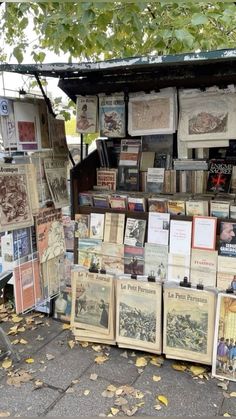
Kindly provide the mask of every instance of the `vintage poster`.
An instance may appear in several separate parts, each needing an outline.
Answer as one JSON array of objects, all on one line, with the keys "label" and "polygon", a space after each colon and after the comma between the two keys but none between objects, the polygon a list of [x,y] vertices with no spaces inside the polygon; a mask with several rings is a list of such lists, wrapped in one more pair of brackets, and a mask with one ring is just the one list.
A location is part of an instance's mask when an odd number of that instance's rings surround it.
[{"label": "vintage poster", "polygon": [[215,330],[212,375],[219,378],[232,381],[236,381],[236,295],[230,294],[218,294]]},{"label": "vintage poster", "polygon": [[172,253],[177,254],[190,255],[191,249],[192,224],[192,222],[190,221],[176,220],[171,220],[170,223],[170,239],[169,252]]},{"label": "vintage poster", "polygon": [[168,281],[173,281],[178,282],[182,281],[184,277],[185,277],[189,278],[190,274],[190,254],[185,255],[183,254],[173,254],[169,253],[168,256]]},{"label": "vintage poster", "polygon": [[28,186],[27,171],[23,165],[9,164],[2,164],[0,167],[0,231],[7,231],[27,227],[33,225],[33,220]]},{"label": "vintage poster", "polygon": [[219,251],[219,255],[223,256],[232,257],[236,257],[236,223],[232,223],[227,221],[221,221],[220,224],[220,232]]},{"label": "vintage poster", "polygon": [[68,148],[66,138],[65,127],[65,123],[64,119],[59,119],[55,118],[52,114],[48,113],[49,135],[50,145],[53,149],[53,156],[66,159],[68,156]]},{"label": "vintage poster", "polygon": [[164,281],[167,279],[168,259],[168,246],[164,246],[150,243],[145,243],[145,272],[144,270],[145,275],[150,275],[154,276],[159,280]]},{"label": "vintage poster", "polygon": [[211,287],[216,288],[216,278],[217,262],[218,252],[216,251],[196,249],[192,249],[191,256],[190,282],[195,286],[201,283],[205,287]]},{"label": "vintage poster", "polygon": [[79,133],[95,133],[99,130],[97,128],[98,112],[98,100],[97,96],[77,96],[76,105],[76,131]]},{"label": "vintage poster", "polygon": [[207,291],[181,287],[164,284],[164,317],[163,340],[163,352],[169,357],[196,362],[207,364],[212,364],[212,357],[215,317],[215,312],[216,294],[212,291]]},{"label": "vintage poster", "polygon": [[216,87],[213,91],[208,89],[204,92],[199,89],[184,89],[179,91],[179,100],[180,112],[178,133],[178,137],[183,141],[202,141],[213,140],[217,142],[217,140],[228,140],[234,137],[235,127],[235,120],[234,116],[236,111],[236,107],[235,92],[231,92],[226,89],[220,89]]},{"label": "vintage poster", "polygon": [[13,104],[14,111],[16,132],[17,140],[17,149],[24,151],[32,151],[37,150],[41,148],[41,135],[40,130],[39,111],[37,103],[32,103],[20,101],[14,101]]},{"label": "vintage poster", "polygon": [[83,329],[92,331],[109,336],[112,327],[114,307],[114,293],[113,276],[105,274],[95,274],[83,271],[72,271],[72,302],[71,321],[71,325]]},{"label": "vintage poster", "polygon": [[162,245],[168,245],[169,243],[169,234],[170,214],[168,213],[163,213],[149,212],[148,227],[148,243],[152,243]]},{"label": "vintage poster", "polygon": [[90,217],[89,215],[79,214],[75,214],[75,238],[81,239],[82,238],[88,238],[89,236],[89,223]]},{"label": "vintage poster", "polygon": [[44,167],[44,159],[52,156],[52,152],[50,151],[44,151],[42,152],[37,152],[33,153],[30,157],[32,162],[35,167],[36,172],[36,176],[37,188],[38,196],[40,207],[43,207],[48,201],[52,201],[52,197],[49,189]]},{"label": "vintage poster", "polygon": [[67,287],[61,291],[59,295],[55,300],[53,317],[56,319],[60,319],[63,323],[64,322],[70,323],[71,319],[72,298],[72,292],[71,287]]},{"label": "vintage poster", "polygon": [[158,93],[144,94],[129,94],[128,113],[128,131],[131,136],[157,134],[170,134],[174,133],[176,129],[175,122],[175,101],[176,92],[174,88],[168,88],[162,89]]},{"label": "vintage poster", "polygon": [[14,268],[14,290],[16,309],[17,314],[25,312],[25,311],[33,308],[42,300],[42,296],[40,282],[39,263],[38,259],[34,259],[24,263],[20,264]]},{"label": "vintage poster", "polygon": [[36,227],[37,243],[39,255],[39,259],[41,263],[43,263],[57,256],[64,254],[65,250],[65,242],[61,210],[52,208],[45,208],[40,210],[39,214],[36,218]]},{"label": "vintage poster", "polygon": [[9,99],[7,99],[7,113],[3,115],[0,116],[0,132],[4,147],[7,150],[16,150],[17,148],[17,139],[15,125],[15,120],[13,106],[13,100]]},{"label": "vintage poster", "polygon": [[226,256],[218,256],[217,280],[217,288],[222,291],[226,291],[229,288],[236,290],[236,258],[230,258]]},{"label": "vintage poster", "polygon": [[109,190],[113,190],[114,191],[116,190],[117,178],[117,169],[104,169],[98,168],[97,171],[97,185],[98,187],[102,187],[107,186]]},{"label": "vintage poster", "polygon": [[63,279],[63,271],[64,255],[60,255],[53,258],[49,259],[41,264],[41,270],[44,289],[44,291],[46,294],[46,298],[51,297],[58,294],[60,290],[61,283]]},{"label": "vintage poster", "polygon": [[107,213],[105,215],[104,242],[105,242],[121,244],[123,243],[124,234],[125,222],[125,214]]},{"label": "vintage poster", "polygon": [[100,213],[91,213],[90,216],[90,233],[89,235],[91,239],[99,239],[103,240],[104,232],[104,221],[105,215]]},{"label": "vintage poster", "polygon": [[61,208],[69,205],[69,199],[67,187],[67,160],[61,159],[44,159],[44,166],[46,177],[51,194],[52,198],[55,208]]},{"label": "vintage poster", "polygon": [[120,138],[125,137],[126,133],[125,118],[125,106],[124,95],[125,94],[121,93],[110,96],[100,95],[99,100],[99,115],[100,135],[110,138],[113,137]]},{"label": "vintage poster", "polygon": [[84,239],[79,239],[78,242],[78,261],[79,265],[83,266],[89,269],[89,268],[93,266],[97,269],[101,269],[101,261],[102,253],[101,248],[102,244],[102,240],[96,239],[86,238]]},{"label": "vintage poster", "polygon": [[142,247],[138,247],[126,245],[124,245],[124,273],[126,274],[143,275],[144,273],[144,248]]},{"label": "vintage poster", "polygon": [[116,327],[116,337],[118,344],[123,344],[130,345],[130,347],[137,346],[143,350],[158,353],[162,353],[162,341],[161,326],[162,320],[161,316],[162,302],[162,287],[160,283],[148,283],[131,280],[118,280],[116,288],[117,292],[117,305],[116,316],[117,320]]},{"label": "vintage poster", "polygon": [[75,221],[70,219],[72,218],[69,216],[63,215],[62,217],[62,221],[64,230],[65,242],[66,250],[69,251],[74,251],[74,241],[75,233],[74,235],[75,225]]},{"label": "vintage poster", "polygon": [[126,222],[126,226],[124,240],[124,244],[127,245],[131,246],[142,247],[144,243],[145,234],[146,230],[146,220],[142,220],[131,218],[127,218]]},{"label": "vintage poster", "polygon": [[192,245],[192,248],[199,249],[211,250],[215,250],[216,242],[216,234],[217,222],[217,218],[213,217],[194,216],[193,219]]},{"label": "vintage poster", "polygon": [[112,272],[116,274],[123,274],[124,272],[124,245],[115,243],[103,242],[101,247],[102,259],[101,263],[102,265],[101,267],[109,272]]}]

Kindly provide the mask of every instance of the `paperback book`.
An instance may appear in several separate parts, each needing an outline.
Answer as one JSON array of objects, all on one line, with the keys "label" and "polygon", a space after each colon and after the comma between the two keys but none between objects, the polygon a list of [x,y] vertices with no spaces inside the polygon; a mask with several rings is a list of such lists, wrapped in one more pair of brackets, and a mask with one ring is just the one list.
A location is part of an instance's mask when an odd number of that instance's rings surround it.
[{"label": "paperback book", "polygon": [[149,212],[148,225],[148,243],[153,243],[161,245],[168,245],[169,243],[169,232],[170,214],[166,213],[157,213]]},{"label": "paperback book", "polygon": [[124,245],[124,273],[126,274],[143,275],[144,273],[144,248],[142,247],[138,247],[134,246]]},{"label": "paperback book", "polygon": [[157,279],[163,281],[167,280],[168,258],[168,246],[159,245],[150,243],[145,243],[145,272],[144,270],[145,275],[149,276],[149,275],[153,276]]},{"label": "paperback book", "polygon": [[82,238],[78,240],[78,264],[87,268],[88,269],[92,267],[99,269],[101,268],[101,263],[102,249],[101,251],[102,240],[96,239],[86,238],[82,239]]},{"label": "paperback book", "polygon": [[205,287],[211,287],[216,288],[216,280],[217,262],[218,252],[213,250],[213,251],[209,250],[209,251],[197,249],[192,249],[191,258],[190,283],[195,286],[201,284]]},{"label": "paperback book", "polygon": [[90,216],[90,232],[89,237],[92,239],[99,239],[103,240],[104,232],[104,214],[96,213],[91,213]]},{"label": "paperback book", "polygon": [[105,216],[105,221],[104,238],[104,242],[122,244],[123,242],[125,223],[125,214],[111,213],[106,213]]},{"label": "paperback book", "polygon": [[212,161],[210,165],[209,173],[207,185],[207,191],[210,192],[229,192],[232,172],[232,164],[229,164],[223,161],[219,161],[215,160],[217,161]]},{"label": "paperback book", "polygon": [[131,246],[142,247],[144,243],[145,234],[146,228],[146,220],[142,220],[131,218],[127,218],[126,223],[125,233],[124,240],[124,244],[127,245]]},{"label": "paperback book", "polygon": [[227,221],[221,221],[220,224],[220,230],[219,251],[219,255],[223,256],[232,257],[236,257],[236,223],[232,223]]},{"label": "paperback book", "polygon": [[101,246],[101,255],[102,253],[101,267],[110,273],[111,272],[118,275],[124,273],[124,245],[115,243],[103,242]]}]

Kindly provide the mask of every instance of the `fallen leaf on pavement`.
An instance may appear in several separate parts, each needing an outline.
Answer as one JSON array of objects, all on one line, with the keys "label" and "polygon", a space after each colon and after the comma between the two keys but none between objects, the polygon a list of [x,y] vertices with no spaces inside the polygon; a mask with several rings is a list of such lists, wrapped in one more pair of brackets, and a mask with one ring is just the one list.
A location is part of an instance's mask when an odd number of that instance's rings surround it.
[{"label": "fallen leaf on pavement", "polygon": [[224,390],[227,391],[228,387],[228,381],[227,383],[223,382],[221,382],[216,385]]},{"label": "fallen leaf on pavement", "polygon": [[223,416],[226,417],[231,417],[231,415],[230,414],[226,412],[226,414],[225,412]]},{"label": "fallen leaf on pavement", "polygon": [[236,397],[236,392],[231,392],[230,395],[230,397]]},{"label": "fallen leaf on pavement", "polygon": [[137,412],[138,408],[135,406],[131,407],[130,409],[125,405],[121,407],[123,408],[122,409],[124,413],[128,416],[132,416]]},{"label": "fallen leaf on pavement", "polygon": [[112,398],[114,395],[114,393],[106,390],[105,389],[102,393],[102,397],[107,398]]},{"label": "fallen leaf on pavement", "polygon": [[119,411],[119,409],[112,407],[111,408],[111,412],[114,417]]},{"label": "fallen leaf on pavement", "polygon": [[12,341],[11,344],[13,345],[17,345],[19,343],[19,339],[16,339]]},{"label": "fallen leaf on pavement", "polygon": [[158,404],[154,406],[155,409],[159,411],[159,410],[163,409],[162,408],[160,404]]},{"label": "fallen leaf on pavement", "polygon": [[198,376],[204,373],[206,369],[204,367],[196,366],[192,366],[191,365],[190,370],[195,376]]},{"label": "fallen leaf on pavement", "polygon": [[115,386],[111,384],[107,386],[109,387],[106,388],[107,391],[114,392],[117,390],[117,386],[116,388]]},{"label": "fallen leaf on pavement", "polygon": [[158,398],[157,399],[166,406],[168,406],[168,400],[164,395],[160,395],[156,397]]},{"label": "fallen leaf on pavement", "polygon": [[14,372],[9,376],[7,380],[7,384],[10,385],[17,387],[20,387],[22,383],[29,382],[33,378],[31,374],[24,370],[21,370],[17,372]]},{"label": "fallen leaf on pavement", "polygon": [[136,404],[136,407],[141,407],[145,405],[145,404],[144,400],[143,402],[140,402]]},{"label": "fallen leaf on pavement", "polygon": [[72,379],[72,384],[76,384],[79,383],[79,380],[77,379],[73,380]]},{"label": "fallen leaf on pavement", "polygon": [[20,339],[20,344],[27,344],[28,342],[28,341],[24,339]]},{"label": "fallen leaf on pavement", "polygon": [[9,335],[18,333],[17,332],[18,326],[17,325],[12,327],[11,327],[8,333],[7,334]]},{"label": "fallen leaf on pavement", "polygon": [[68,330],[72,327],[71,326],[70,324],[66,324],[64,323],[62,327],[63,330]]},{"label": "fallen leaf on pavement", "polygon": [[75,341],[71,340],[67,342],[69,343],[68,344],[71,349],[73,349],[75,345]]},{"label": "fallen leaf on pavement", "polygon": [[98,365],[102,364],[108,360],[108,357],[104,355],[102,356],[97,356],[95,359],[95,363],[100,364]]},{"label": "fallen leaf on pavement", "polygon": [[187,368],[186,366],[179,364],[172,364],[172,368],[177,371],[181,371],[182,372],[186,370]]},{"label": "fallen leaf on pavement", "polygon": [[10,412],[6,411],[8,412],[3,412],[5,411],[1,412],[0,413],[0,417],[9,417],[11,415]]},{"label": "fallen leaf on pavement", "polygon": [[42,337],[39,335],[38,335],[35,340],[40,341],[44,340],[44,337]]},{"label": "fallen leaf on pavement", "polygon": [[136,399],[141,399],[145,396],[144,395],[141,391],[137,390],[135,396]]},{"label": "fallen leaf on pavement", "polygon": [[94,381],[97,380],[98,375],[94,373],[90,375],[90,380]]},{"label": "fallen leaf on pavement", "polygon": [[102,352],[102,348],[101,345],[92,345],[92,349],[96,352]]},{"label": "fallen leaf on pavement", "polygon": [[2,368],[7,369],[11,367],[12,365],[12,360],[7,358],[5,360],[4,358],[4,362],[3,360],[1,367],[2,365]]},{"label": "fallen leaf on pavement", "polygon": [[66,393],[74,393],[74,389],[71,387],[69,387],[66,391]]},{"label": "fallen leaf on pavement", "polygon": [[142,357],[138,357],[136,360],[135,366],[136,365],[138,367],[142,367],[147,365],[147,361],[146,358]]},{"label": "fallen leaf on pavement", "polygon": [[29,364],[34,363],[34,359],[33,358],[29,358],[24,361]]},{"label": "fallen leaf on pavement", "polygon": [[26,328],[25,330],[25,327],[20,327],[20,329],[19,327],[17,331],[20,332],[25,332]]},{"label": "fallen leaf on pavement", "polygon": [[48,359],[49,361],[54,359],[56,357],[51,354],[46,354],[47,361]]},{"label": "fallen leaf on pavement", "polygon": [[12,317],[12,322],[14,323],[18,323],[22,321],[23,319],[23,317],[15,316]]},{"label": "fallen leaf on pavement", "polygon": [[230,397],[230,394],[225,392],[224,390],[223,392],[223,396],[227,399],[231,398]]},{"label": "fallen leaf on pavement", "polygon": [[34,384],[35,384],[36,387],[42,387],[43,386],[43,382],[40,380],[36,380]]},{"label": "fallen leaf on pavement", "polygon": [[121,397],[120,397],[116,399],[114,403],[116,406],[122,406],[128,404],[128,402],[125,398]]},{"label": "fallen leaf on pavement", "polygon": [[86,389],[84,392],[85,397],[86,396],[89,395],[90,391],[91,390]]},{"label": "fallen leaf on pavement", "polygon": [[118,396],[122,394],[123,393],[123,389],[122,388],[118,388],[115,393],[117,394],[115,395],[119,395]]},{"label": "fallen leaf on pavement", "polygon": [[87,342],[80,342],[80,345],[84,348],[88,347],[89,345],[89,343]]},{"label": "fallen leaf on pavement", "polygon": [[127,351],[124,351],[124,352],[120,354],[120,356],[126,358],[127,360],[128,356]]},{"label": "fallen leaf on pavement", "polygon": [[160,376],[153,375],[153,381],[158,382],[162,379],[161,378]]}]

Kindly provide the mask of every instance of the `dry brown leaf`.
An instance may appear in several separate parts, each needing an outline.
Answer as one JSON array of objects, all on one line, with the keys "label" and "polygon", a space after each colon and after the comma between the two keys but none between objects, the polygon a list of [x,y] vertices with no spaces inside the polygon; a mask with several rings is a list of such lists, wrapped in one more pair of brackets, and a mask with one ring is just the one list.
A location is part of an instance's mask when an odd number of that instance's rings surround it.
[{"label": "dry brown leaf", "polygon": [[102,364],[108,360],[108,357],[104,355],[100,356],[97,356],[95,359],[95,363],[99,364],[100,365]]},{"label": "dry brown leaf", "polygon": [[102,352],[102,348],[101,345],[92,345],[92,349],[96,352]]},{"label": "dry brown leaf", "polygon": [[116,406],[123,406],[127,404],[128,404],[128,402],[125,398],[121,397],[120,397],[116,399],[114,403]]},{"label": "dry brown leaf", "polygon": [[2,365],[2,368],[7,369],[11,367],[12,365],[12,360],[7,358],[5,360],[4,358],[4,362],[3,360],[1,367]]},{"label": "dry brown leaf", "polygon": [[97,380],[98,375],[94,373],[90,375],[90,380],[94,381]]},{"label": "dry brown leaf", "polygon": [[105,389],[102,393],[102,397],[107,398],[112,398],[114,395],[114,393],[106,390]]},{"label": "dry brown leaf", "polygon": [[28,372],[24,370],[20,370],[19,372],[13,373],[9,376],[7,380],[7,384],[10,385],[17,387],[20,387],[22,383],[29,382],[33,377]]},{"label": "dry brown leaf", "polygon": [[69,330],[71,327],[71,325],[69,324],[64,323],[62,327],[63,330]]},{"label": "dry brown leaf", "polygon": [[111,408],[111,412],[113,416],[117,415],[117,414],[119,411],[119,409],[112,407]]},{"label": "dry brown leaf", "polygon": [[122,357],[123,357],[127,359],[128,358],[128,354],[127,351],[125,351],[119,355]]},{"label": "dry brown leaf", "polygon": [[106,390],[112,392],[116,392],[117,389],[118,388],[111,384],[107,386],[109,387],[106,388]]},{"label": "dry brown leaf", "polygon": [[230,397],[236,397],[236,392],[231,392],[230,395]]},{"label": "dry brown leaf", "polygon": [[36,380],[34,384],[35,384],[36,387],[42,387],[43,386],[43,382],[40,380]]},{"label": "dry brown leaf", "polygon": [[88,396],[90,392],[91,391],[87,389],[84,391],[84,395],[87,396]]},{"label": "dry brown leaf", "polygon": [[79,383],[79,380],[77,379],[73,380],[72,379],[72,384],[76,384]]},{"label": "dry brown leaf", "polygon": [[159,376],[153,375],[153,381],[158,382],[161,380],[161,376]]},{"label": "dry brown leaf", "polygon": [[117,394],[115,395],[119,395],[118,396],[122,394],[123,393],[123,389],[122,388],[118,388],[115,393]]},{"label": "dry brown leaf", "polygon": [[16,339],[12,341],[11,344],[13,345],[17,345],[19,343],[19,339]]},{"label": "dry brown leaf", "polygon": [[147,365],[147,361],[145,357],[138,357],[136,360],[135,366],[136,365],[138,367],[142,367]]},{"label": "dry brown leaf", "polygon": [[204,373],[206,369],[204,367],[198,366],[192,366],[191,365],[190,370],[193,374],[194,376],[198,376]]},{"label": "dry brown leaf", "polygon": [[7,411],[3,411],[1,412],[0,413],[0,417],[8,417],[12,414],[11,413]]},{"label": "dry brown leaf", "polygon": [[145,404],[144,400],[143,402],[140,402],[136,404],[136,407],[141,407],[145,405]]},{"label": "dry brown leaf", "polygon": [[135,388],[129,385],[124,385],[122,386],[123,392],[124,394],[129,395],[134,395],[136,392],[136,390],[134,389]]},{"label": "dry brown leaf", "polygon": [[20,344],[23,344],[24,345],[28,343],[28,341],[24,339],[20,339]]},{"label": "dry brown leaf", "polygon": [[145,396],[144,395],[141,391],[137,390],[135,396],[136,399],[141,399]]},{"label": "dry brown leaf", "polygon": [[81,341],[80,344],[83,348],[85,348],[89,346],[89,343],[84,341]]},{"label": "dry brown leaf", "polygon": [[132,416],[136,413],[138,409],[137,406],[134,406],[129,409],[125,404],[123,407],[122,405],[122,409],[124,413],[128,416]]},{"label": "dry brown leaf", "polygon": [[157,400],[158,400],[166,406],[168,406],[168,399],[163,395],[159,395],[158,397],[157,395]]},{"label": "dry brown leaf", "polygon": [[75,341],[71,340],[69,341],[68,342],[68,346],[72,349],[73,349],[75,345]]},{"label": "dry brown leaf", "polygon": [[223,390],[227,391],[228,387],[228,383],[222,382],[218,383],[217,382],[217,386],[223,389]]},{"label": "dry brown leaf", "polygon": [[66,391],[66,393],[74,393],[74,391],[73,387],[69,387]]},{"label": "dry brown leaf", "polygon": [[11,327],[8,333],[7,332],[8,335],[15,334],[17,333],[18,325]]},{"label": "dry brown leaf", "polygon": [[226,412],[226,413],[223,414],[224,417],[231,417],[231,415],[230,414]]},{"label": "dry brown leaf", "polygon": [[24,361],[29,364],[34,363],[34,359],[33,358],[29,358]]},{"label": "dry brown leaf", "polygon": [[185,371],[187,367],[183,365],[179,364],[172,364],[172,367],[174,370],[183,372]]},{"label": "dry brown leaf", "polygon": [[21,332],[22,332],[22,333],[26,331],[24,330],[26,330],[24,326],[17,329],[19,330],[16,331]]},{"label": "dry brown leaf", "polygon": [[22,321],[23,319],[23,317],[20,317],[16,315],[12,317],[12,322],[14,323],[18,323]]},{"label": "dry brown leaf", "polygon": [[155,409],[159,411],[160,409],[161,411],[162,407],[160,404],[158,404],[154,406]]},{"label": "dry brown leaf", "polygon": [[48,359],[49,361],[54,359],[56,357],[51,354],[46,354],[47,361]]},{"label": "dry brown leaf", "polygon": [[230,397],[230,394],[225,392],[224,390],[223,392],[223,396],[227,399],[231,398]]}]

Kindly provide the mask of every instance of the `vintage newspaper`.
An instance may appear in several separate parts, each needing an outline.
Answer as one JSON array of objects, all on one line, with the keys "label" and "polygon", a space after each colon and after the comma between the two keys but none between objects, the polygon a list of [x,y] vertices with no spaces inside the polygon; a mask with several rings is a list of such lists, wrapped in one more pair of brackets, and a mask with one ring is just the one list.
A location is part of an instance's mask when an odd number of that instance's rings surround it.
[{"label": "vintage newspaper", "polygon": [[67,160],[63,159],[53,159],[47,158],[49,159],[44,159],[44,167],[47,180],[55,208],[61,208],[67,206],[69,203],[69,199],[67,187]]},{"label": "vintage newspaper", "polygon": [[27,227],[33,225],[33,221],[31,205],[29,194],[27,175],[26,169],[24,165],[2,164],[0,167],[0,231],[4,231],[17,229]]},{"label": "vintage newspaper", "polygon": [[98,100],[97,96],[77,96],[76,105],[76,131],[80,133],[96,133],[97,131],[98,109]]},{"label": "vintage newspaper", "polygon": [[66,159],[68,155],[68,148],[66,139],[65,126],[65,121],[62,119],[56,119],[52,114],[48,113],[49,138],[50,145],[53,149],[53,156],[57,156]]},{"label": "vintage newspaper", "polygon": [[72,273],[72,300],[71,323],[72,327],[75,327],[95,332],[106,336],[110,335],[113,320],[114,302],[113,276],[105,274],[96,274],[85,271],[74,271]]},{"label": "vintage newspaper", "polygon": [[36,218],[36,227],[37,243],[39,255],[40,262],[42,263],[55,257],[64,254],[65,250],[65,243],[63,226],[62,221],[62,215],[60,209],[49,208],[45,208],[40,210],[39,214]]},{"label": "vintage newspaper", "polygon": [[218,294],[215,330],[212,375],[227,380],[236,381],[236,294]]},{"label": "vintage newspaper", "polygon": [[162,353],[161,324],[162,292],[161,283],[151,283],[132,280],[120,280],[117,281],[116,288],[116,295],[117,301],[116,310],[116,316],[117,320],[116,327],[116,337],[118,344],[124,344],[132,348],[136,346],[143,350],[158,353]]},{"label": "vintage newspaper", "polygon": [[164,284],[164,310],[163,333],[163,352],[170,357],[206,364],[211,364],[212,360],[213,340],[214,331],[216,295],[214,291],[199,290],[195,289],[179,287],[174,284]]},{"label": "vintage newspaper", "polygon": [[126,132],[125,119],[125,107],[124,94],[121,93],[110,96],[101,95],[99,98],[99,115],[100,131],[100,135],[111,138],[112,137],[120,138],[125,137]]},{"label": "vintage newspaper", "polygon": [[46,202],[51,201],[52,201],[51,193],[50,192],[47,181],[44,166],[44,159],[47,158],[52,157],[52,151],[47,150],[49,151],[37,152],[33,153],[30,157],[31,161],[34,165],[36,170],[36,174],[37,188],[39,200],[40,207],[44,206]]}]

